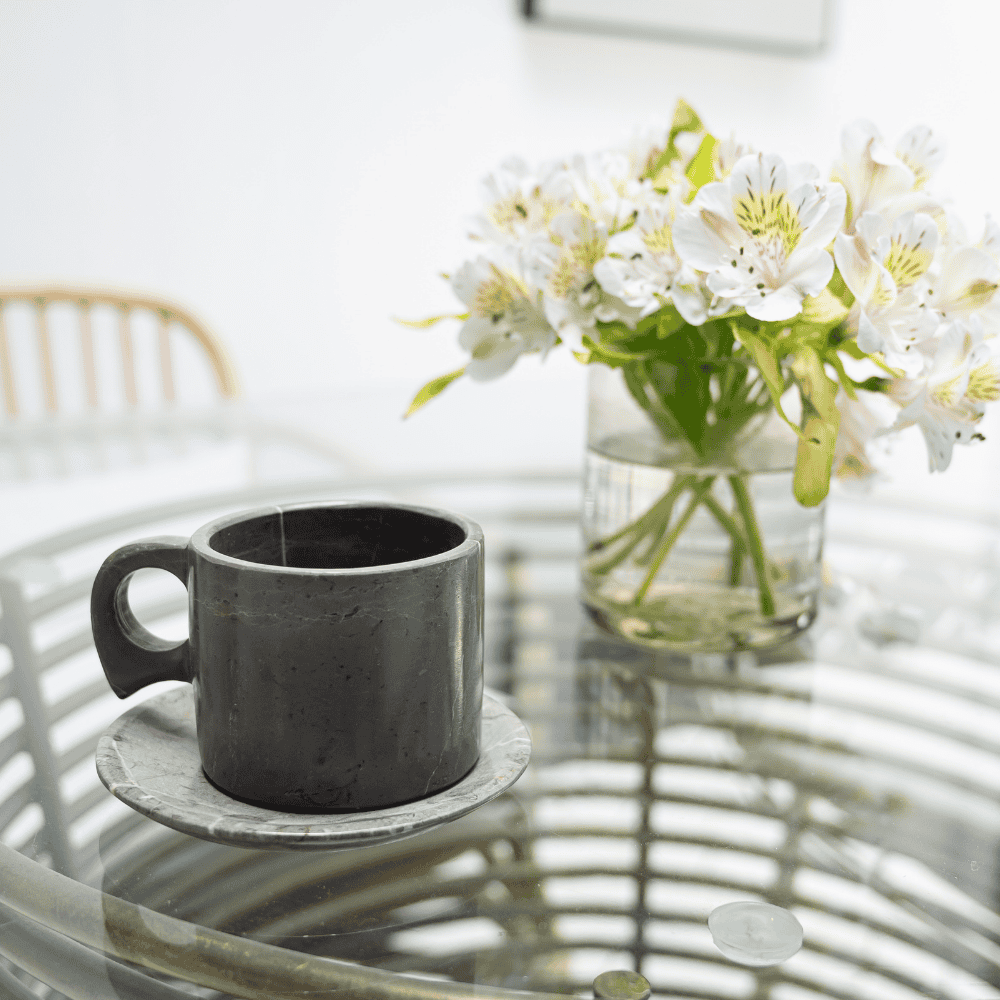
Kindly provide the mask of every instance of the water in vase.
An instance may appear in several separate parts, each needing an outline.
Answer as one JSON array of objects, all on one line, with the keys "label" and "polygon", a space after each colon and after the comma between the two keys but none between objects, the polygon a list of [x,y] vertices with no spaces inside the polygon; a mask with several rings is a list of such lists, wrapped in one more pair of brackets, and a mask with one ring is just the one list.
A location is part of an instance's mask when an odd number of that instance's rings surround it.
[{"label": "water in vase", "polygon": [[582,524],[585,550],[582,562],[582,597],[591,616],[606,629],[647,647],[680,652],[724,652],[774,645],[807,628],[816,615],[820,583],[823,518],[822,506],[805,509],[794,500],[791,469],[741,472],[726,466],[663,464],[662,448],[647,448],[632,434],[609,437],[587,451]]}]

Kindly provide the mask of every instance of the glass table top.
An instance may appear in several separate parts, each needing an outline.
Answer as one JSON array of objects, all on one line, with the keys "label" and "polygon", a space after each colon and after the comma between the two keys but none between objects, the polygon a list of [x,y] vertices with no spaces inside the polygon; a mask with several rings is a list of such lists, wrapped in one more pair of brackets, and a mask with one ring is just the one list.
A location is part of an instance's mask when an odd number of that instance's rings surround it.
[{"label": "glass table top", "polygon": [[[765,1000],[989,1000],[1000,991],[1000,524],[965,514],[838,496],[828,504],[824,609],[815,625],[794,643],[761,653],[675,658],[625,644],[592,624],[577,601],[578,489],[574,480],[553,478],[425,482],[406,498],[458,510],[481,522],[487,538],[485,685],[529,726],[532,764],[509,793],[457,821],[392,844],[351,850],[310,853],[252,851],[199,841],[132,814],[101,788],[93,790],[88,832],[71,836],[74,870],[62,877],[38,833],[0,852],[0,992],[33,986],[36,996],[165,997],[201,996],[501,997],[522,993],[592,996],[594,979],[616,969],[639,973],[657,997]],[[720,906],[767,903],[802,929],[802,946],[777,964],[756,965],[754,951],[728,947],[708,921]],[[181,534],[216,515],[207,508],[174,518]],[[400,495],[400,489],[361,484],[357,496]],[[87,544],[104,555],[119,543],[103,535]],[[167,633],[179,613],[159,613]]]}]

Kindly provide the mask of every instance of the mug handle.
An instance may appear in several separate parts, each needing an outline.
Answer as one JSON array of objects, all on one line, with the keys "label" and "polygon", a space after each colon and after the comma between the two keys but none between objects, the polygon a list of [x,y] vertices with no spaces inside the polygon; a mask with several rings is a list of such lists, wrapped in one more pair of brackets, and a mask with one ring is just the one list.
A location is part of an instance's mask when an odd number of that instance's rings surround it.
[{"label": "mug handle", "polygon": [[107,558],[96,575],[91,594],[91,621],[95,646],[110,686],[116,695],[123,699],[151,683],[169,680],[191,681],[189,640],[174,643],[156,636],[138,622],[128,603],[128,583],[133,573],[143,568],[159,568],[171,573],[187,586],[189,565],[188,539],[175,536],[160,536],[130,543],[118,549]]}]

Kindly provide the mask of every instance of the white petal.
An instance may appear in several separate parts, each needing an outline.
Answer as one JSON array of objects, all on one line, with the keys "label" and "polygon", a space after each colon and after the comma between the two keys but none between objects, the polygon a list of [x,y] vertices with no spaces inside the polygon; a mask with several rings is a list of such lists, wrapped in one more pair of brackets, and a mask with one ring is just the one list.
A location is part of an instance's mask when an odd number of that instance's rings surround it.
[{"label": "white petal", "polygon": [[955,312],[961,313],[982,308],[993,298],[996,286],[1000,284],[1000,268],[986,250],[974,247],[963,247],[947,257],[942,267],[940,277],[934,285],[931,300],[935,308],[944,314]]},{"label": "white petal", "polygon": [[738,236],[741,240],[744,236],[740,230],[734,214],[732,193],[729,182],[715,182],[705,185],[700,189],[690,209],[698,212],[705,210],[713,217],[717,217],[724,220],[724,225],[720,232],[727,240],[730,236]]},{"label": "white petal", "polygon": [[707,312],[705,299],[698,286],[684,286],[675,284],[671,291],[671,298],[678,312],[685,321],[694,326],[701,326],[707,320]]},{"label": "white petal", "polygon": [[496,325],[491,319],[477,316],[472,316],[465,321],[458,334],[458,342],[463,349],[471,352],[491,339],[500,335]]},{"label": "white petal", "polygon": [[511,341],[503,348],[491,353],[486,357],[470,360],[465,367],[465,374],[473,380],[479,382],[490,381],[500,377],[510,370],[514,365],[522,352],[519,343]]},{"label": "white petal", "polygon": [[672,231],[674,245],[680,258],[690,266],[701,271],[712,271],[728,265],[733,258],[732,248],[712,227],[707,220],[716,221],[714,217],[707,212],[685,211],[679,214]]},{"label": "white petal", "polygon": [[764,321],[779,321],[789,319],[800,313],[802,309],[802,296],[798,295],[794,289],[786,286],[765,295],[746,305],[746,313],[756,319]]},{"label": "white petal", "polygon": [[805,184],[814,184],[820,175],[818,168],[814,165],[810,163],[799,163],[789,167],[787,173],[789,190],[793,190]]},{"label": "white petal", "polygon": [[623,297],[625,292],[628,269],[626,261],[605,257],[594,266],[593,275],[603,289],[611,294]]},{"label": "white petal", "polygon": [[917,184],[922,187],[943,161],[946,150],[945,143],[935,137],[927,126],[916,126],[904,134],[897,145],[897,155],[915,174]]},{"label": "white petal", "polygon": [[842,161],[834,168],[834,178],[843,183],[851,201],[851,218],[858,218],[865,210],[880,209],[888,200],[913,189],[914,173],[887,149],[874,125],[866,120],[858,120],[847,126],[842,133]]},{"label": "white petal", "polygon": [[897,166],[901,162],[886,146],[879,131],[871,121],[864,119],[857,119],[842,130],[842,147],[845,156],[868,157],[876,164],[888,166]]},{"label": "white petal", "polygon": [[789,259],[782,273],[782,283],[791,286],[802,296],[818,294],[829,282],[834,270],[834,260],[824,249],[812,254],[797,249]]},{"label": "white petal", "polygon": [[776,154],[759,154],[742,157],[738,161],[728,181],[732,196],[739,197],[754,192],[788,191],[788,172],[782,158]]},{"label": "white petal", "polygon": [[926,214],[917,212],[907,212],[898,217],[892,225],[891,239],[909,247],[919,248],[933,255],[936,250],[940,240],[938,228],[932,217]]},{"label": "white petal", "polygon": [[[892,222],[905,212],[919,212],[932,217],[940,232],[946,231],[952,226],[947,217],[947,210],[940,199],[932,196],[921,190],[901,192],[883,201],[879,208],[879,212]],[[952,212],[952,218],[957,226],[959,220]],[[967,243],[963,230],[962,241]]]},{"label": "white petal", "polygon": [[889,220],[877,212],[864,212],[855,224],[855,232],[862,237],[870,250],[880,250],[880,257],[885,255],[879,246],[880,240],[891,241],[892,226]]},{"label": "white petal", "polygon": [[484,281],[492,279],[494,275],[489,262],[483,257],[477,257],[476,259],[463,263],[452,276],[451,280],[452,288],[459,299],[467,306],[471,307],[479,287]]},{"label": "white petal", "polygon": [[847,197],[844,188],[838,183],[831,183],[824,186],[821,190],[824,200],[824,212],[810,226],[803,235],[799,246],[826,248],[843,224],[846,208]]},{"label": "white petal", "polygon": [[918,422],[925,439],[928,452],[930,472],[944,472],[950,464],[955,444],[968,444],[972,442],[976,425],[966,420],[956,418],[943,411],[933,412],[926,412]]},{"label": "white petal", "polygon": [[606,255],[616,254],[627,260],[637,253],[645,255],[648,251],[641,234],[635,226],[629,230],[615,234],[610,237],[606,246]]},{"label": "white petal", "polygon": [[[711,272],[706,279],[706,285],[712,293],[730,298],[737,296],[748,295],[752,289],[741,277],[738,273],[724,268],[717,271]],[[756,293],[753,297],[760,297]]]},{"label": "white petal", "polygon": [[1000,253],[1000,227],[988,212],[985,217],[984,234],[978,245],[996,258]]},{"label": "white petal", "polygon": [[860,350],[869,354],[885,350],[884,338],[865,311],[861,309],[859,313],[858,330],[856,341]]},{"label": "white petal", "polygon": [[834,255],[838,269],[847,286],[862,306],[866,307],[870,304],[880,307],[887,305],[895,298],[895,283],[888,271],[872,257],[866,242],[860,234],[854,236],[838,233],[834,240]]}]

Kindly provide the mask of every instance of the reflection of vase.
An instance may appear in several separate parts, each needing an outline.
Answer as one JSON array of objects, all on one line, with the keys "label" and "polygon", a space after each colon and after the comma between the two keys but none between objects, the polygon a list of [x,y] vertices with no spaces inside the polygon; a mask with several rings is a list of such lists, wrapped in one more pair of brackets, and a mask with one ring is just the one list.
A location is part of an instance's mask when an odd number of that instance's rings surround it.
[{"label": "reflection of vase", "polygon": [[711,455],[697,455],[687,440],[669,438],[628,393],[620,371],[591,364],[583,521],[582,597],[591,616],[605,628],[645,647],[689,653],[761,648],[783,641],[808,627],[816,616],[820,585],[824,505],[805,509],[794,498],[792,485],[797,438],[775,413],[755,419],[733,442]]}]

